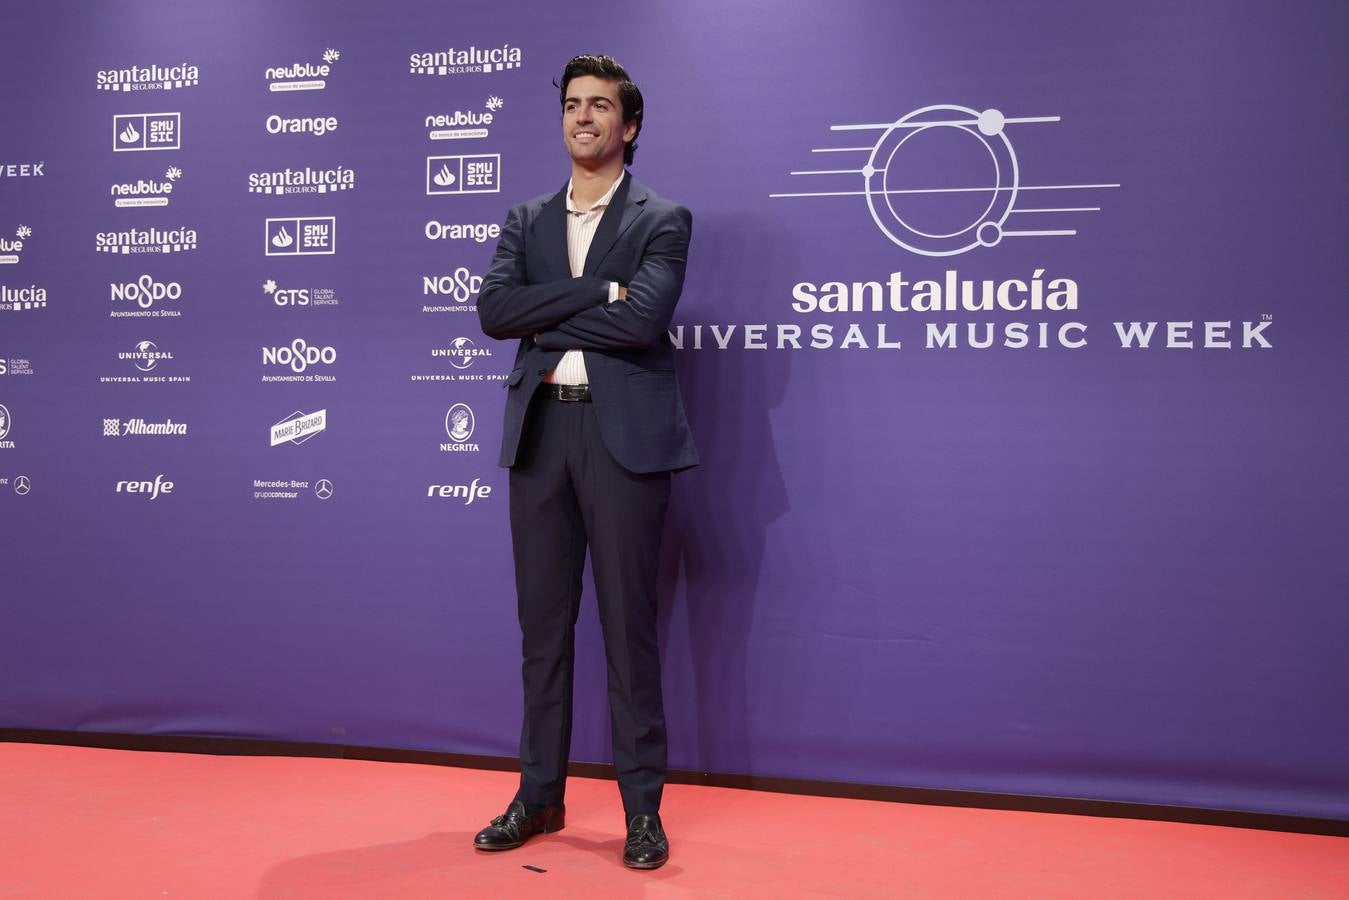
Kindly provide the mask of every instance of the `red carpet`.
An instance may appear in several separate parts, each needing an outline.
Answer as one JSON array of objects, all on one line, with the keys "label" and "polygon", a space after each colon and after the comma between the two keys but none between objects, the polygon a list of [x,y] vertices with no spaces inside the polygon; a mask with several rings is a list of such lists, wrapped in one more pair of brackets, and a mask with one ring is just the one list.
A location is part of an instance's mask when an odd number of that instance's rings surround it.
[{"label": "red carpet", "polygon": [[567,829],[513,851],[486,855],[470,849],[471,837],[514,793],[515,774],[377,762],[151,753],[0,743],[0,898],[169,898],[736,897],[1118,897],[1349,898],[1349,839],[1166,823],[841,800],[678,785],[668,787],[662,815],[672,838],[672,862],[655,872],[631,872],[619,864],[623,818],[613,783],[575,778],[569,784]]}]

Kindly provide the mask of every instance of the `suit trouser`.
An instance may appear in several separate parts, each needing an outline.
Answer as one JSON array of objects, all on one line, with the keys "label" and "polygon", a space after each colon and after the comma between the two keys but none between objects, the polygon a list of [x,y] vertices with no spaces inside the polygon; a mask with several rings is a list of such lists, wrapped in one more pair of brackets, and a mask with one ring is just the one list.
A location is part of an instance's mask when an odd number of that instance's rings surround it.
[{"label": "suit trouser", "polygon": [[559,402],[540,393],[532,399],[515,465],[510,470],[510,517],[523,651],[524,717],[521,739],[521,782],[517,798],[532,808],[562,802],[571,740],[575,626],[578,617],[587,544],[589,549],[607,664],[613,758],[626,814],[658,812],[666,773],[667,749],[656,620],[656,584],[661,536],[670,490],[670,473],[634,474],[618,464],[604,447],[591,402]]}]

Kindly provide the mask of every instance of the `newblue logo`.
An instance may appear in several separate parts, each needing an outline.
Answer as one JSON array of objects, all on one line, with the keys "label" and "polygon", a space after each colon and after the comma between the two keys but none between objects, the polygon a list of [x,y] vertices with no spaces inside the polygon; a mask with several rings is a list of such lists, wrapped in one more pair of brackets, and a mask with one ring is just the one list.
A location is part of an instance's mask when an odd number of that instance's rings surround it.
[{"label": "newblue logo", "polygon": [[494,95],[486,100],[483,112],[461,109],[448,114],[427,115],[423,124],[429,130],[428,137],[432,141],[474,139],[489,137],[489,128],[494,120],[494,116],[504,105],[503,99]]},{"label": "newblue logo", "polygon": [[341,57],[340,51],[329,47],[322,55],[323,62],[319,64],[308,62],[298,62],[276,67],[268,67],[264,73],[271,92],[282,92],[324,90],[327,85],[326,79],[330,76],[333,66]]},{"label": "newblue logo", "polygon": [[168,206],[177,181],[182,177],[183,173],[178,166],[170,166],[165,171],[163,181],[142,179],[132,182],[113,185],[110,192],[114,198],[114,206],[118,208],[136,208]]},{"label": "newblue logo", "polygon": [[19,263],[25,247],[25,243],[33,234],[32,229],[26,225],[19,225],[15,232],[15,238],[11,240],[0,236],[0,265],[13,265]]},{"label": "newblue logo", "polygon": [[177,112],[140,114],[115,115],[113,119],[113,151],[118,152],[127,152],[181,149],[181,114]]}]

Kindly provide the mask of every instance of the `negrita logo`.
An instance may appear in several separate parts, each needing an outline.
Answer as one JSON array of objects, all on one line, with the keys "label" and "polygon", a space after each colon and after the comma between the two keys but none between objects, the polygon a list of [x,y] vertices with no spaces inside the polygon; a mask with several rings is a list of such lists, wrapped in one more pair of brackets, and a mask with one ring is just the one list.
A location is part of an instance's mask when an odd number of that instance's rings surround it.
[{"label": "negrita logo", "polygon": [[334,65],[340,60],[341,54],[337,49],[330,48],[323,51],[321,63],[307,62],[296,62],[281,66],[266,68],[265,75],[270,92],[308,91],[323,90],[327,87],[327,80],[331,75]]},{"label": "negrita logo", "polygon": [[199,85],[200,76],[197,65],[183,64],[163,66],[156,64],[98,71],[96,77],[97,89],[101,91],[128,92],[166,91]]},{"label": "negrita logo", "polygon": [[13,441],[8,439],[12,430],[12,419],[8,408],[0,404],[0,449],[14,449],[15,445]]}]

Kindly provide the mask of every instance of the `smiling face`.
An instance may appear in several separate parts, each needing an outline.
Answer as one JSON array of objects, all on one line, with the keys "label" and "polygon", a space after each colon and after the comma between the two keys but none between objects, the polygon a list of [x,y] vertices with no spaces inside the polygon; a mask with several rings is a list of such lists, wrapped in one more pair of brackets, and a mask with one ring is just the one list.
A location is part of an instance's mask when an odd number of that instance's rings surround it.
[{"label": "smiling face", "polygon": [[567,83],[562,118],[564,142],[575,164],[592,170],[615,166],[622,167],[625,144],[635,136],[637,126],[635,120],[625,125],[616,83],[592,76],[578,76]]}]

